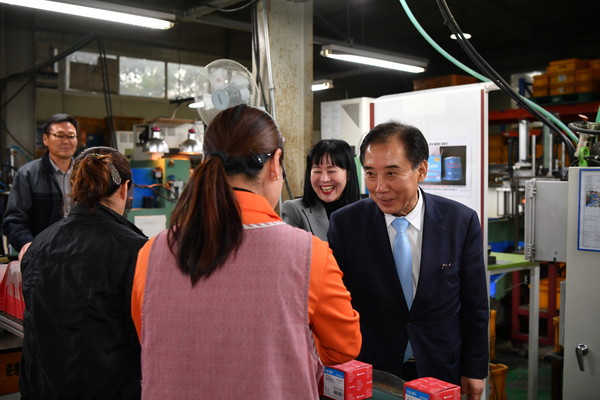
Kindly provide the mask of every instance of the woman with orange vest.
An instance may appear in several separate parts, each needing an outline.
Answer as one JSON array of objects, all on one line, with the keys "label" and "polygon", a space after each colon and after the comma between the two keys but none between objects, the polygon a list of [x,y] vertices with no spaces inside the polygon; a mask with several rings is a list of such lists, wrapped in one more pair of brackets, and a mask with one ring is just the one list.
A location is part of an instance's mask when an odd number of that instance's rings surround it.
[{"label": "woman with orange vest", "polygon": [[204,137],[204,161],[195,169],[172,214],[170,228],[150,240],[140,251],[135,273],[132,300],[132,314],[142,346],[142,398],[147,399],[183,398],[318,399],[318,383],[322,373],[322,364],[338,364],[354,359],[362,346],[358,313],[351,307],[350,296],[342,281],[342,274],[327,244],[306,231],[286,225],[274,210],[281,194],[284,176],[283,161],[283,137],[271,116],[258,108],[241,105],[221,111],[210,123]]}]

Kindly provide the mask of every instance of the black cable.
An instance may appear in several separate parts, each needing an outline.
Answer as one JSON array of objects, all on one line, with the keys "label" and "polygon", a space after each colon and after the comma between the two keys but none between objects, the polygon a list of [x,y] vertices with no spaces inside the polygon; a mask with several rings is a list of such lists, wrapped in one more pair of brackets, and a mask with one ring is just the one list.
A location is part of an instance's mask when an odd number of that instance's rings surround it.
[{"label": "black cable", "polygon": [[230,9],[224,9],[216,8],[217,11],[226,12],[234,12],[239,11],[248,7],[257,2],[257,0],[251,0],[246,4],[236,8]]},{"label": "black cable", "polygon": [[99,36],[97,40],[100,56],[99,58],[103,82],[103,93],[104,97],[107,116],[107,128],[110,134],[112,142],[112,147],[117,148],[117,141],[115,132],[114,128],[113,115],[112,105],[108,72],[108,66],[106,60],[107,59],[106,54],[105,48],[103,42]]},{"label": "black cable", "polygon": [[13,140],[21,149],[21,150],[25,151],[35,158],[36,156],[34,153],[26,149],[26,148],[12,133],[8,128],[4,120],[0,115],[0,122],[2,122],[2,124],[7,133]]},{"label": "black cable", "polygon": [[[574,159],[574,148],[572,144],[556,126],[544,116],[528,104],[524,102],[522,98],[477,52],[469,42],[465,38],[463,33],[451,14],[446,5],[446,9],[442,11],[450,29],[459,39],[459,43],[468,55],[487,76],[502,90],[517,102],[519,106],[525,109],[538,118],[553,130],[558,133],[562,140],[567,144],[567,149],[572,162]],[[444,2],[443,6],[446,0],[437,0]]]},{"label": "black cable", "polygon": [[[0,111],[13,100],[28,84],[34,80],[37,73],[42,70],[84,47],[93,40],[101,33],[109,28],[107,26],[85,36],[71,47],[36,66],[27,70],[12,74],[4,77],[0,79],[0,87],[5,88],[6,83],[13,80],[28,78],[24,85],[5,102],[0,107]],[[9,136],[25,151],[35,157],[35,154],[25,148],[21,142],[11,133],[3,119],[0,118],[5,129]]]},{"label": "black cable", "polygon": [[600,136],[600,130],[596,129],[589,129],[582,127],[580,123],[574,122],[572,122],[568,124],[569,128],[575,131],[582,132],[580,133],[595,135]]},{"label": "black cable", "polygon": [[523,100],[521,96],[494,70],[468,41],[452,15],[447,5],[445,0],[436,0],[444,19],[444,22],[456,36],[460,45],[470,58],[484,74],[506,94],[518,103],[516,104],[526,110],[537,118],[552,130],[557,133],[566,146],[571,164],[575,159],[574,154],[575,150],[573,145],[563,132],[551,121],[536,109]]},{"label": "black cable", "polygon": [[48,60],[30,69],[0,78],[0,86],[4,85],[7,82],[15,79],[19,79],[33,75],[42,70],[82,48],[98,37],[100,33],[109,28],[105,27],[83,37],[83,38],[70,48],[54,56]]},{"label": "black cable", "polygon": [[[160,197],[172,202],[176,202],[177,196],[177,194],[170,189],[160,184],[146,185],[141,185],[133,183],[133,186],[136,187],[144,189],[148,189]],[[154,189],[154,187],[160,187],[167,191],[175,196],[175,200],[168,197],[159,192],[158,190]]]},{"label": "black cable", "polygon": [[7,105],[19,94],[34,80],[36,74],[32,74],[26,82],[4,103],[0,106],[0,110],[4,108]]}]

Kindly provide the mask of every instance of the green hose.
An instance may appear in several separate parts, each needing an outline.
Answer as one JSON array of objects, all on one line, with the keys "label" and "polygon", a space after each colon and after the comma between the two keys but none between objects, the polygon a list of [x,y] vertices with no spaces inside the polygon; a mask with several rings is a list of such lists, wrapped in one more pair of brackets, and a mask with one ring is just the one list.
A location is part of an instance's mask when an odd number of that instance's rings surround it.
[{"label": "green hose", "polygon": [[[483,82],[491,82],[491,80],[473,70],[456,59],[439,46],[427,33],[421,26],[412,13],[405,0],[399,0],[404,10],[414,26],[430,45],[451,62],[459,68]],[[552,114],[532,101],[522,96],[521,99],[553,121],[554,123],[565,131],[569,137],[577,143],[578,139],[576,135],[562,122]]]}]

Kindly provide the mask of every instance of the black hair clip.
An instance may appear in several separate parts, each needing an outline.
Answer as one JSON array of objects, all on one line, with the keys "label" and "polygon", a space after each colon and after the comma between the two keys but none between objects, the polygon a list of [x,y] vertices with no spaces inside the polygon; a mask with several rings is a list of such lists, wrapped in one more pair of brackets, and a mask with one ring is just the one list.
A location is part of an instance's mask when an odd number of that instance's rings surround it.
[{"label": "black hair clip", "polygon": [[251,155],[250,156],[250,166],[251,166],[257,169],[262,169],[266,160],[271,157],[273,153],[269,153],[257,154],[252,150],[250,150]]}]

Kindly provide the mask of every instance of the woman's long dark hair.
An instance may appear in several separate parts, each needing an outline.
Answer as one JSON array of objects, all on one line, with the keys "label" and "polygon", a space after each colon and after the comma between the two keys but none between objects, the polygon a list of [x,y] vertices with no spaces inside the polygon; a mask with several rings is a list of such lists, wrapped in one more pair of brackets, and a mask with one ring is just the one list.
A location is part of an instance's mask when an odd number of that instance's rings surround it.
[{"label": "woman's long dark hair", "polygon": [[71,195],[76,204],[81,204],[92,210],[100,201],[109,197],[116,192],[119,186],[128,181],[131,185],[132,174],[130,166],[126,157],[113,148],[109,147],[100,146],[86,149],[75,159],[73,171],[71,179],[72,188]]},{"label": "woman's long dark hair", "polygon": [[256,179],[264,164],[283,143],[281,134],[276,124],[269,114],[257,108],[244,105],[240,105],[225,110],[216,115],[206,129],[203,148],[205,159],[195,169],[172,213],[168,237],[169,247],[177,259],[178,268],[189,277],[193,286],[202,278],[206,278],[223,265],[230,255],[235,253],[241,244],[243,236],[243,230],[240,211],[232,188],[228,183],[227,176],[242,175],[248,182]]},{"label": "woman's long dark hair", "polygon": [[318,197],[311,185],[311,172],[313,165],[321,164],[324,158],[329,157],[333,165],[347,171],[347,183],[339,199],[342,206],[356,201],[360,199],[360,192],[357,171],[353,153],[351,148],[348,143],[342,140],[332,139],[324,139],[315,144],[307,156],[305,174],[303,194],[303,202],[305,206],[312,206],[318,201]]}]

